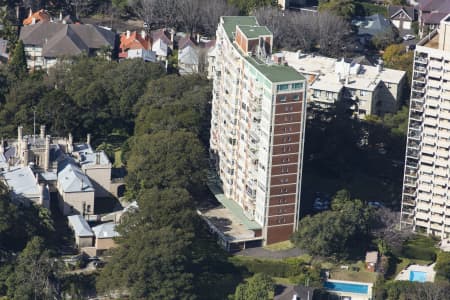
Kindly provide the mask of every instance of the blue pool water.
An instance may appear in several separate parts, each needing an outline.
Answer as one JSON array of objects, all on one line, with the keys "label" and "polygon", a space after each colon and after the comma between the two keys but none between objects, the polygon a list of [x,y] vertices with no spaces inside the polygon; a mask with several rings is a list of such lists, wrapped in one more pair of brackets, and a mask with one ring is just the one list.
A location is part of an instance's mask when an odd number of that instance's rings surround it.
[{"label": "blue pool water", "polygon": [[416,271],[410,271],[409,281],[421,282],[425,282],[426,280],[426,272]]},{"label": "blue pool water", "polygon": [[341,292],[345,292],[361,294],[368,294],[368,285],[360,284],[347,283],[337,282],[332,282],[328,281],[324,283],[324,285],[325,289],[335,291]]}]

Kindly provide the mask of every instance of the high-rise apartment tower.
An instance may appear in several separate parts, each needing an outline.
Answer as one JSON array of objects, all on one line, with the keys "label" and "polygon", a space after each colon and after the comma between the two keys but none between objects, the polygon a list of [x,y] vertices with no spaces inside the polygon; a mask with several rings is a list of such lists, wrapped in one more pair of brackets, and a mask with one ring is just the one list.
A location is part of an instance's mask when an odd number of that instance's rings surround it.
[{"label": "high-rise apartment tower", "polygon": [[417,44],[414,57],[414,61],[409,122],[405,166],[401,218],[401,224],[403,228],[410,227],[416,231],[439,236],[443,238],[450,236],[450,163],[449,159],[450,149],[450,14],[441,21],[439,29],[432,32]]},{"label": "high-rise apartment tower", "polygon": [[299,214],[303,150],[306,112],[305,92],[306,88],[305,78],[293,69],[285,65],[282,54],[272,54],[273,34],[264,26],[259,26],[255,17],[221,17],[217,31],[216,54],[213,70],[214,90],[212,105],[211,137],[210,142],[212,156],[215,160],[225,197],[234,201],[238,204],[248,219],[257,222],[262,228],[256,233],[262,237],[266,245],[288,239],[297,226]]}]

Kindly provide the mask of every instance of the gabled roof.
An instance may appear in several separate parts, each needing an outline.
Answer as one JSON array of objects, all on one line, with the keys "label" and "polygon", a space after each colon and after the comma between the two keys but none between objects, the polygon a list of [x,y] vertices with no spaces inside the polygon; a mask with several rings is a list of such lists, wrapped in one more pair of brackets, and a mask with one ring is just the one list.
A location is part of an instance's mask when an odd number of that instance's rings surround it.
[{"label": "gabled roof", "polygon": [[43,9],[39,10],[34,13],[30,10],[30,15],[23,21],[23,25],[29,25],[33,24],[33,18],[35,23],[42,22],[49,22],[50,20],[50,15]]},{"label": "gabled roof", "polygon": [[199,61],[199,55],[197,50],[193,47],[186,45],[185,48],[184,48],[179,51],[178,60],[181,63],[189,65],[198,65]]},{"label": "gabled roof", "polygon": [[166,29],[157,29],[159,30],[152,31],[151,34],[151,38],[153,43],[160,39],[166,44],[168,45],[172,45],[172,42],[169,37],[167,37],[165,30]]},{"label": "gabled roof", "polygon": [[58,178],[57,180],[59,185],[65,193],[78,192],[93,192],[94,188],[90,180],[86,174],[76,165],[72,158],[68,157],[62,161],[58,163]]},{"label": "gabled roof", "polygon": [[29,198],[36,198],[40,196],[40,192],[39,185],[33,172],[28,166],[24,167],[12,167],[9,171],[5,171],[1,173],[6,183],[15,195],[18,195]]},{"label": "gabled roof", "polygon": [[450,13],[450,0],[421,0],[418,6],[420,10],[425,11],[432,12],[432,11],[440,13],[444,13],[446,14]]},{"label": "gabled roof", "polygon": [[358,34],[361,35],[375,35],[377,34],[385,31],[392,28],[390,21],[381,15],[379,14],[375,14],[373,15],[357,19],[352,21],[352,24],[358,27]]},{"label": "gabled roof", "polygon": [[390,19],[394,18],[399,14],[402,12],[404,12],[412,22],[415,18],[415,11],[414,7],[407,6],[403,6],[391,5],[389,6],[388,7],[388,15]]},{"label": "gabled roof", "polygon": [[120,45],[121,51],[125,51],[129,49],[143,49],[147,50],[150,49],[150,39],[148,35],[143,36],[143,35],[138,33],[135,31],[130,33],[128,37],[127,36],[127,32],[122,33],[120,36]]},{"label": "gabled roof", "polygon": [[20,34],[20,38],[25,45],[33,45],[42,47],[44,57],[52,57],[76,55],[82,52],[91,49],[99,49],[106,46],[114,47],[115,37],[115,33],[95,25],[52,23],[54,22],[45,22],[22,27]]},{"label": "gabled roof", "polygon": [[112,238],[120,236],[115,230],[115,224],[111,222],[107,223],[106,223],[93,227],[92,229],[97,239],[106,238]]},{"label": "gabled roof", "polygon": [[178,48],[181,49],[182,49],[188,46],[195,47],[196,45],[196,44],[192,37],[189,34],[181,38],[178,42]]},{"label": "gabled roof", "polygon": [[90,237],[95,236],[85,219],[80,215],[71,215],[73,216],[68,216],[68,220],[69,224],[72,228],[74,231],[76,236],[83,237]]},{"label": "gabled roof", "polygon": [[429,13],[423,13],[422,16],[422,22],[425,24],[436,24],[434,25],[440,24],[441,20],[447,16],[449,14],[446,12],[433,12]]},{"label": "gabled roof", "polygon": [[55,57],[63,55],[70,56],[80,55],[83,51],[88,52],[89,48],[86,44],[75,32],[71,27],[65,26],[52,37],[48,41],[44,46],[41,54],[45,57]]}]

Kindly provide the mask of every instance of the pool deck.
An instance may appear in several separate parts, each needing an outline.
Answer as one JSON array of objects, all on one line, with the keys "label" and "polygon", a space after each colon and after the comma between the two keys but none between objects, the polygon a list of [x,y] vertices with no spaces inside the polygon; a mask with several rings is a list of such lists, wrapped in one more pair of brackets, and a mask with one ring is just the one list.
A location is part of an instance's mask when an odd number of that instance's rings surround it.
[{"label": "pool deck", "polygon": [[327,280],[328,282],[343,283],[351,284],[366,285],[368,286],[368,294],[363,294],[347,292],[338,291],[326,289],[329,292],[335,294],[339,296],[344,296],[351,297],[352,300],[368,300],[372,299],[372,293],[373,285],[372,283],[360,282],[353,281],[335,280]]},{"label": "pool deck", "polygon": [[426,282],[434,282],[435,277],[436,273],[434,270],[434,267],[435,263],[432,264],[428,266],[418,265],[412,265],[408,266],[405,270],[403,270],[396,276],[395,280],[409,281],[410,279],[410,271],[415,271],[422,272],[426,273]]}]

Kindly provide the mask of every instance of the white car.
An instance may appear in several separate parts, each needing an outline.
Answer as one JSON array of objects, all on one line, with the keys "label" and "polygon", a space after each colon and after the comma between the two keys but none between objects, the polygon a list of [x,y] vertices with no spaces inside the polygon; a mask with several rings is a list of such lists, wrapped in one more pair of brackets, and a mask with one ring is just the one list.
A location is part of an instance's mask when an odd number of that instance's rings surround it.
[{"label": "white car", "polygon": [[411,40],[415,39],[415,36],[410,34],[405,34],[407,35],[403,36],[403,40],[408,41],[406,40]]}]

